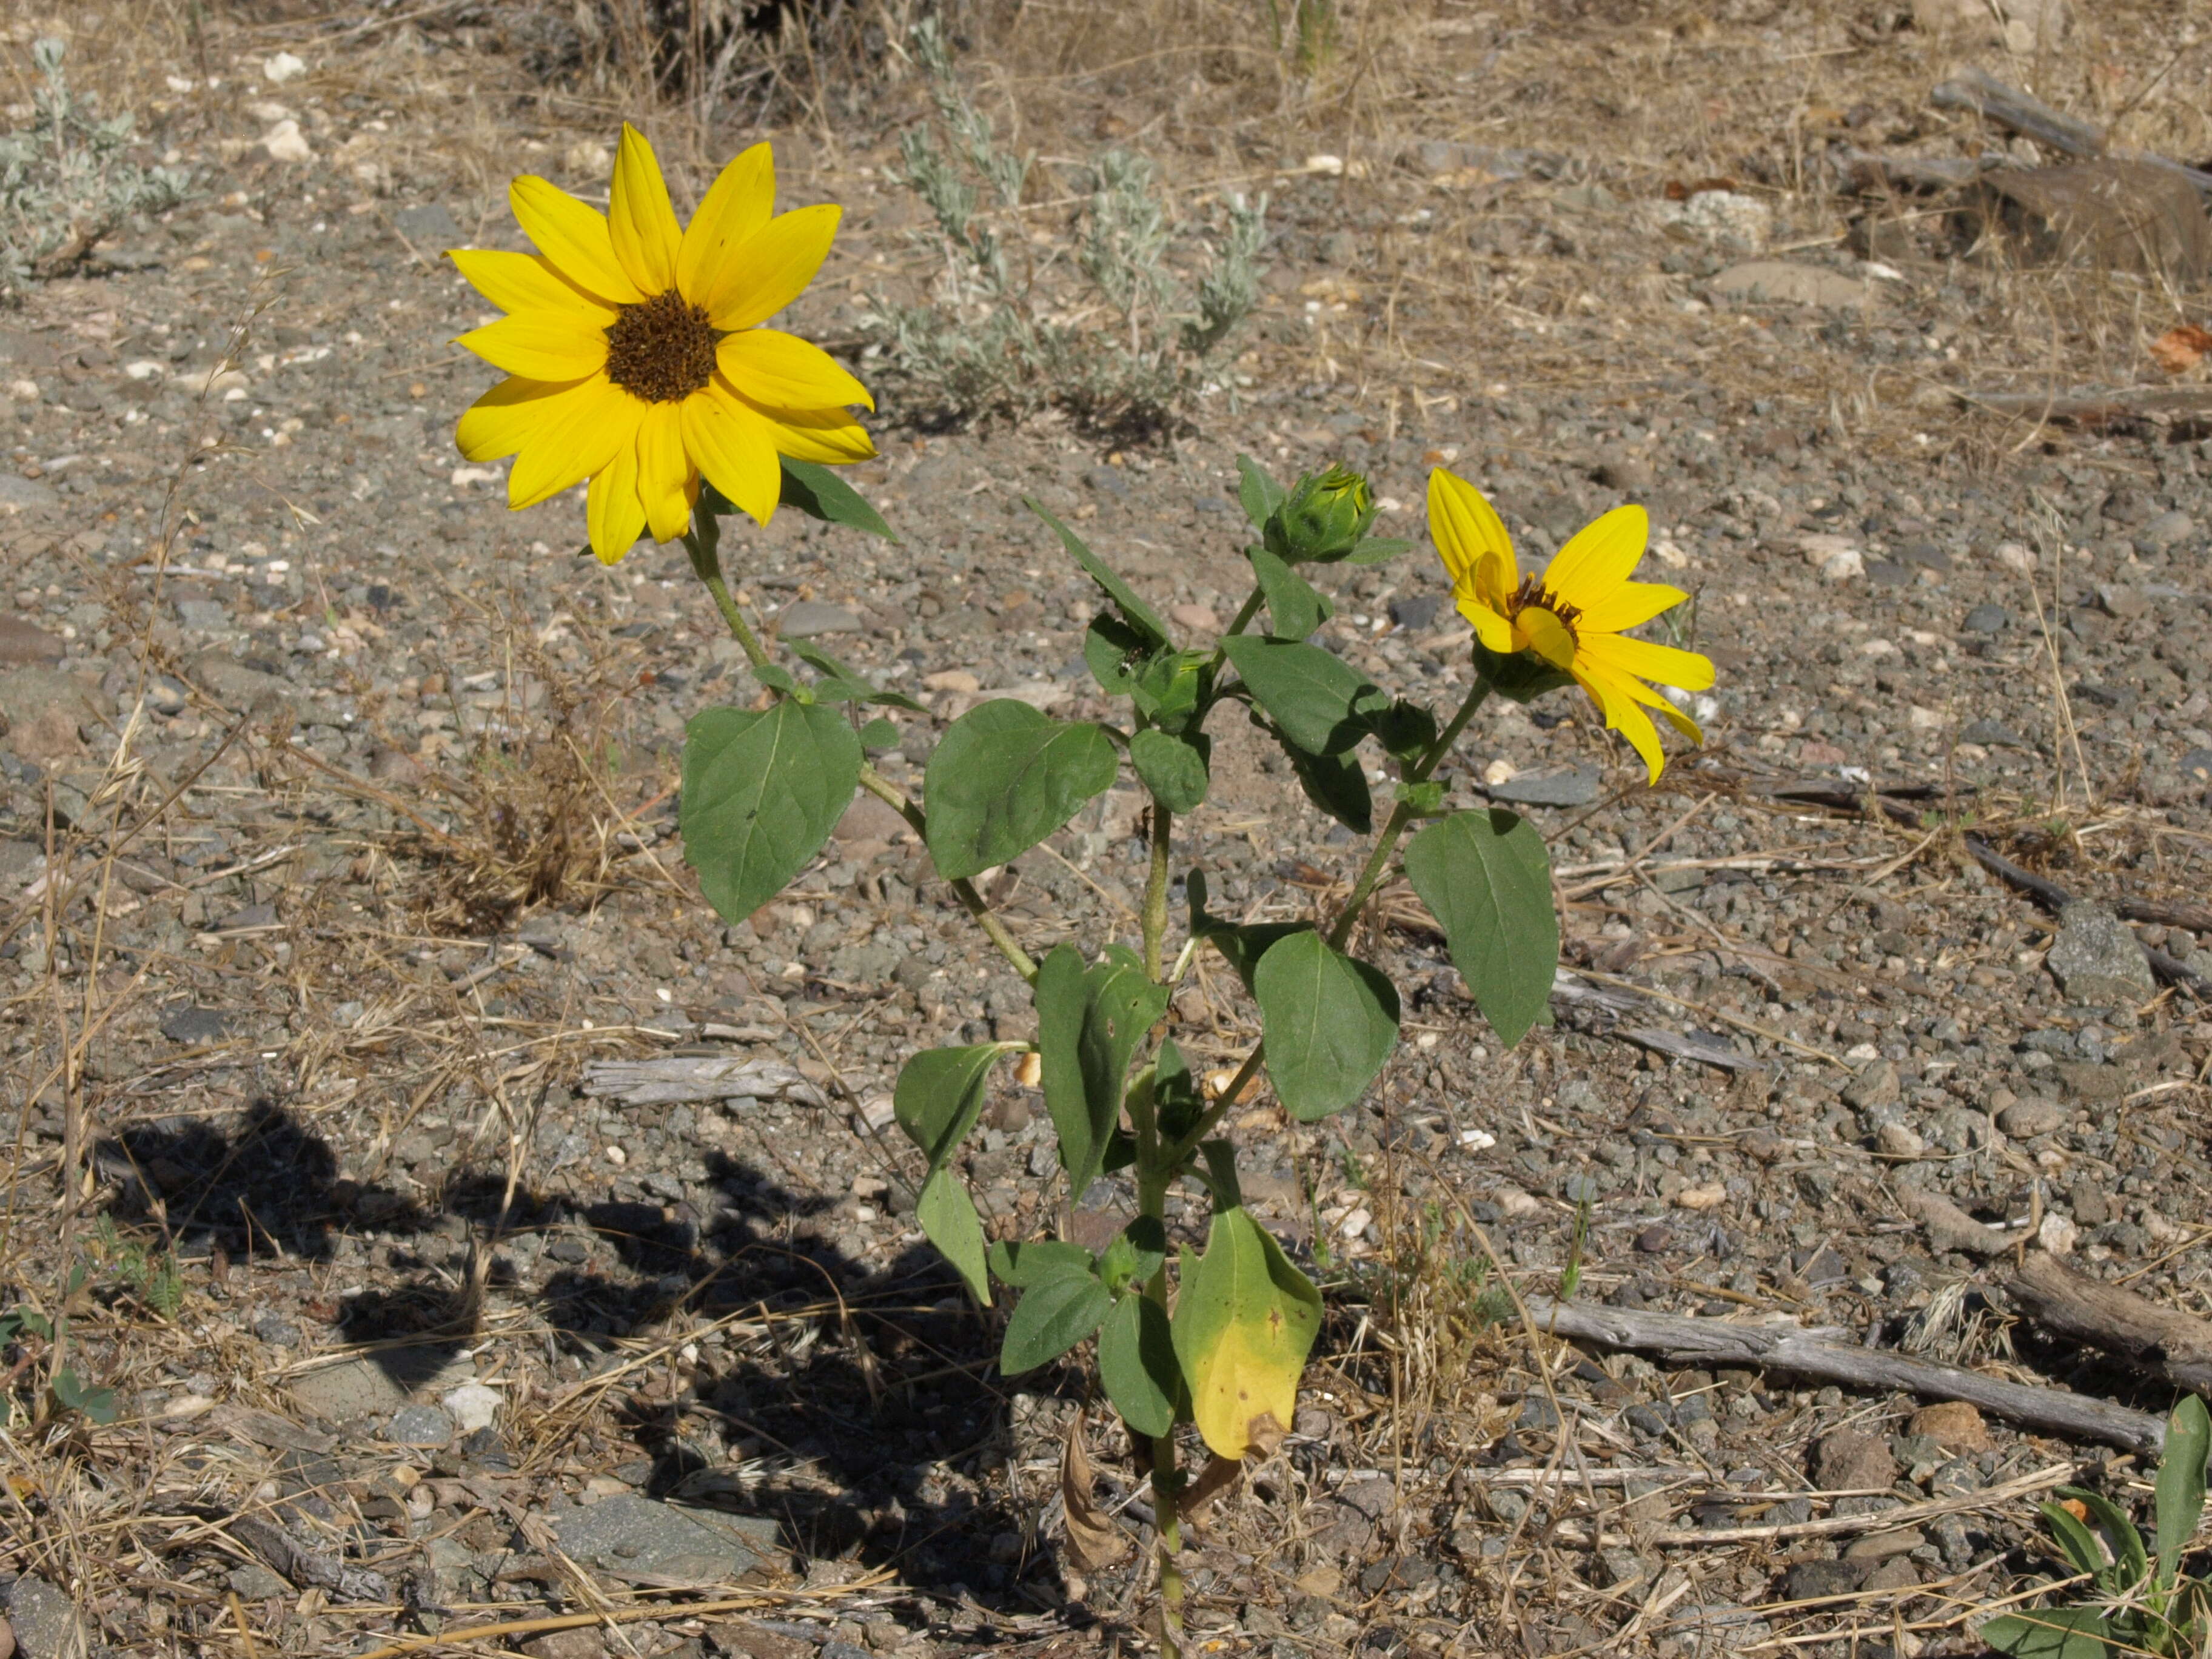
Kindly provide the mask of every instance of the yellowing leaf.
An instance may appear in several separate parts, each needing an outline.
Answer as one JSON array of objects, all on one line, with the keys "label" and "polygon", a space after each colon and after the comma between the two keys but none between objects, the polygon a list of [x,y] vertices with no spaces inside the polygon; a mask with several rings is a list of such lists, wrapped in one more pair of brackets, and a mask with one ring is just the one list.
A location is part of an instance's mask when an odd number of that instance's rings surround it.
[{"label": "yellowing leaf", "polygon": [[1218,1207],[1212,1222],[1206,1253],[1194,1262],[1187,1257],[1172,1327],[1175,1349],[1190,1388],[1193,1416],[1209,1449],[1218,1456],[1233,1461],[1272,1448],[1293,1420],[1297,1383],[1320,1324],[1320,1297],[1267,1232],[1241,1206]]}]

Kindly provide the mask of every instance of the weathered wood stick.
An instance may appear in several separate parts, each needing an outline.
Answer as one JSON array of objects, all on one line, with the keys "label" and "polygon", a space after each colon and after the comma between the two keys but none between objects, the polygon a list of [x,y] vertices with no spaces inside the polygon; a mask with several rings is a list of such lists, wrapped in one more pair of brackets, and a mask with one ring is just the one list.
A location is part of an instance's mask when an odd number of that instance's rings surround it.
[{"label": "weathered wood stick", "polygon": [[1656,1352],[1679,1364],[1740,1366],[1778,1370],[1860,1389],[1909,1392],[1926,1398],[1960,1401],[2030,1428],[2075,1439],[2113,1444],[2142,1454],[2155,1454],[2162,1447],[2165,1425],[2159,1418],[2065,1390],[2014,1383],[1942,1363],[1863,1346],[1840,1328],[1805,1328],[1794,1324],[1749,1325],[1719,1319],[1565,1304],[1531,1297],[1528,1310],[1540,1326],[1557,1336],[1611,1348]]},{"label": "weathered wood stick", "polygon": [[2124,1287],[2094,1279],[2044,1252],[2030,1255],[2006,1288],[2011,1298],[2029,1318],[2052,1334],[2096,1347],[2140,1372],[2195,1392],[2212,1396],[2212,1322],[2156,1304]]},{"label": "weathered wood stick", "polygon": [[[1977,836],[1969,835],[1962,838],[1968,851],[1984,866],[2007,881],[2024,890],[2055,915],[2074,900],[2068,890],[2003,858]],[[2144,945],[2142,949],[2154,974],[2162,981],[2182,987],[2201,1000],[2212,1000],[2212,980],[2199,975],[2178,958]]]},{"label": "weathered wood stick", "polygon": [[2063,113],[2031,95],[2008,86],[1977,67],[1962,70],[1955,77],[1936,85],[1929,99],[1938,109],[1972,111],[2048,149],[2082,160],[2104,152],[2107,137],[2100,127]]}]

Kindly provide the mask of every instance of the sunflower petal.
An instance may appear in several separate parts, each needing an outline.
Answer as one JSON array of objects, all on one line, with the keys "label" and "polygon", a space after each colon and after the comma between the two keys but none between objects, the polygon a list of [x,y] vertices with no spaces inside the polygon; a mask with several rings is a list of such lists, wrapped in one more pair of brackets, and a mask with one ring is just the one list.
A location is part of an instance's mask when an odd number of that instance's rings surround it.
[{"label": "sunflower petal", "polygon": [[710,186],[682,237],[676,266],[676,287],[693,304],[717,287],[728,254],[768,223],[773,212],[775,175],[770,146],[763,142],[750,148],[727,164]]},{"label": "sunflower petal", "polygon": [[1510,655],[1517,649],[1512,624],[1507,617],[1472,598],[1462,598],[1457,600],[1457,609],[1474,628],[1477,636],[1486,648],[1499,655]]},{"label": "sunflower petal", "polygon": [[1576,678],[1597,706],[1606,726],[1620,732],[1647,765],[1649,781],[1656,782],[1664,769],[1665,757],[1651,720],[1613,676],[1587,662],[1577,665]]},{"label": "sunflower petal", "polygon": [[1528,605],[1520,611],[1514,620],[1528,641],[1528,647],[1553,666],[1562,671],[1571,670],[1577,658],[1577,642],[1574,635],[1554,613],[1539,605]]},{"label": "sunflower petal", "polygon": [[618,446],[608,465],[593,478],[586,503],[590,544],[601,562],[611,566],[618,562],[636,542],[645,525],[646,509],[639,492],[638,447],[635,441]]},{"label": "sunflower petal", "polygon": [[1584,610],[1577,620],[1577,626],[1583,634],[1620,632],[1639,625],[1688,599],[1686,592],[1673,586],[1629,581],[1623,584],[1607,598]]},{"label": "sunflower petal", "polygon": [[826,258],[842,212],[836,204],[820,204],[780,215],[728,252],[720,276],[702,301],[715,328],[730,332],[752,328],[786,307],[807,288]]},{"label": "sunflower petal", "polygon": [[798,337],[763,327],[726,336],[718,347],[716,362],[722,374],[755,401],[767,405],[793,409],[825,408],[859,404],[873,410],[873,399],[861,383],[820,348]]},{"label": "sunflower petal", "polygon": [[523,231],[562,275],[603,301],[618,305],[637,303],[647,297],[627,275],[615,252],[607,221],[596,210],[542,178],[524,174],[510,185],[510,206]]},{"label": "sunflower petal", "polygon": [[573,284],[544,256],[496,250],[455,249],[446,253],[466,280],[489,301],[506,313],[538,312],[560,313],[571,310],[591,319],[592,327],[603,329],[617,317],[617,309]]},{"label": "sunflower petal", "polygon": [[1711,661],[1702,655],[1623,635],[1590,635],[1583,639],[1583,652],[1613,671],[1693,691],[1705,690],[1714,684],[1715,674]]},{"label": "sunflower petal", "polygon": [[638,433],[639,491],[645,506],[647,527],[656,541],[665,542],[681,534],[688,523],[690,503],[689,487],[693,470],[684,443],[679,404],[660,403],[648,409]]},{"label": "sunflower petal", "polygon": [[704,393],[685,399],[681,405],[684,447],[703,475],[723,495],[764,526],[769,521],[780,500],[781,483],[776,443],[769,422],[717,381]]},{"label": "sunflower petal", "polygon": [[662,173],[647,139],[627,121],[623,127],[611,190],[609,223],[612,248],[627,276],[647,295],[659,295],[675,286],[680,234]]},{"label": "sunflower petal", "polygon": [[1429,525],[1441,558],[1454,583],[1455,592],[1498,604],[1517,586],[1517,568],[1510,538],[1494,508],[1474,486],[1439,467],[1431,473],[1428,496]]},{"label": "sunflower petal", "polygon": [[607,337],[576,312],[521,312],[459,336],[455,342],[503,371],[539,380],[572,381],[600,372],[607,362]]},{"label": "sunflower petal", "polygon": [[547,382],[516,376],[502,380],[478,398],[461,416],[456,430],[456,445],[466,460],[480,463],[514,457],[558,410],[557,398],[584,383],[580,380]]},{"label": "sunflower petal", "polygon": [[790,410],[765,405],[745,397],[742,390],[718,374],[715,389],[742,403],[766,422],[775,451],[793,459],[828,465],[848,465],[871,459],[878,453],[870,434],[843,409]]},{"label": "sunflower petal", "polygon": [[642,404],[611,385],[602,374],[580,383],[550,405],[520,450],[508,478],[509,504],[517,510],[545,501],[606,467],[617,452],[632,444]]},{"label": "sunflower petal", "polygon": [[1551,560],[1541,582],[1565,604],[1586,611],[1599,607],[1632,572],[1644,552],[1649,532],[1648,514],[1641,506],[1627,505],[1613,509],[1574,534]]}]

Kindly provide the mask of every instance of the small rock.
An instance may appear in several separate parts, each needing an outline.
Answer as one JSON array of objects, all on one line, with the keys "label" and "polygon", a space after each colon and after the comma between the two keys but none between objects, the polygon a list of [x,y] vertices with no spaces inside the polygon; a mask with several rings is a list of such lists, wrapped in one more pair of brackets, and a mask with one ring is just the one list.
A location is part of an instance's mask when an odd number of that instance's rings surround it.
[{"label": "small rock", "polygon": [[1863,554],[1856,550],[1844,550],[1826,556],[1818,568],[1823,580],[1832,583],[1838,583],[1863,577],[1866,574],[1866,564]]},{"label": "small rock", "polygon": [[933,691],[964,694],[975,694],[981,690],[980,678],[969,671],[955,669],[936,672],[923,677],[921,683],[924,689]]},{"label": "small rock", "polygon": [[58,665],[64,654],[64,641],[27,620],[19,617],[0,617],[0,666],[30,665]]},{"label": "small rock", "polygon": [[289,1395],[303,1412],[330,1423],[339,1424],[371,1415],[387,1415],[408,1403],[408,1391],[381,1365],[368,1357],[356,1357],[295,1378],[289,1385]]},{"label": "small rock", "polygon": [[1862,1582],[1859,1587],[1862,1592],[1892,1591],[1917,1588],[1920,1582],[1917,1568],[1909,1555],[1900,1553],[1890,1557],[1875,1566]]},{"label": "small rock", "polygon": [[2189,751],[2181,757],[2179,769],[2185,777],[2197,783],[2212,783],[2212,748],[2197,748]]},{"label": "small rock", "polygon": [[2106,907],[2094,901],[2076,900],[2061,910],[2059,933],[2045,963],[2074,1002],[2098,1006],[2133,1006],[2148,1001],[2157,993],[2156,981],[2142,946],[2131,931]]},{"label": "small rock", "polygon": [[797,639],[811,638],[830,634],[861,632],[865,624],[856,613],[844,607],[814,600],[796,600],[786,606],[777,616],[777,632],[784,637]]},{"label": "small rock", "polygon": [[288,1580],[266,1566],[258,1563],[249,1563],[234,1569],[227,1576],[230,1587],[240,1597],[250,1601],[279,1597],[290,1598],[295,1592]]},{"label": "small rock", "polygon": [[2100,585],[2097,591],[2100,605],[2107,614],[2118,619],[2127,620],[2138,619],[2148,612],[2148,601],[2139,589],[2127,585],[2109,583]]},{"label": "small rock", "polygon": [[1991,603],[1982,603],[1973,606],[1966,613],[1962,624],[1964,632],[1978,634],[1994,634],[2002,631],[2010,623],[2009,614],[2003,607]]},{"label": "small rock", "polygon": [[463,240],[463,232],[448,206],[441,202],[431,202],[398,210],[392,221],[399,232],[426,253],[455,245]]},{"label": "small rock", "polygon": [[2006,1134],[2024,1139],[2057,1132],[2066,1122],[2066,1114],[2057,1102],[2039,1097],[2031,1097],[2003,1108],[1996,1115],[1997,1125]]},{"label": "small rock", "polygon": [[1210,606],[1195,603],[1179,603],[1169,607],[1169,619],[1195,634],[1208,635],[1218,635],[1220,629],[1219,618]]},{"label": "small rock", "polygon": [[27,1574],[17,1578],[6,1593],[6,1607],[15,1644],[25,1659],[84,1659],[89,1650],[90,1632],[73,1597],[42,1578]]},{"label": "small rock", "polygon": [[1433,626],[1444,605],[1443,597],[1432,593],[1395,596],[1389,603],[1389,616],[1396,627],[1409,631],[1426,629]]},{"label": "small rock", "polygon": [[601,1628],[586,1626],[547,1633],[524,1643],[519,1650],[534,1659],[605,1659],[608,1651]]},{"label": "small rock", "polygon": [[2102,1226],[2112,1219],[2113,1212],[2111,1200],[2102,1188],[2093,1181],[2085,1177],[2076,1181],[2068,1193],[2068,1200],[2074,1218],[2079,1225],[2091,1227]]},{"label": "small rock", "polygon": [[1908,1420],[1905,1431],[1908,1436],[1925,1436],[1935,1440],[1941,1448],[1949,1452],[1978,1452],[1990,1449],[1988,1428],[1978,1409],[1967,1402],[1954,1401],[1931,1404],[1917,1410]]},{"label": "small rock", "polygon": [[185,1005],[163,1012],[158,1024],[163,1036],[174,1042],[197,1045],[217,1041],[225,1034],[229,1017],[221,1011]]},{"label": "small rock", "polygon": [[271,159],[282,162],[305,162],[313,159],[314,152],[295,119],[285,118],[272,125],[260,141],[263,148]]},{"label": "small rock", "polygon": [[1856,1431],[1839,1430],[1824,1436],[1814,1449],[1814,1475],[1821,1490],[1832,1491],[1859,1489],[1886,1490],[1896,1480],[1896,1461],[1884,1441]]},{"label": "small rock", "polygon": [[1987,747],[2009,747],[2025,750],[2033,747],[2028,741],[2003,722],[1987,719],[1979,719],[1968,723],[1960,732],[1963,742]]},{"label": "small rock", "polygon": [[1586,805],[1596,799],[1601,788],[1601,775],[1596,766],[1579,764],[1556,770],[1520,773],[1501,782],[1484,786],[1492,799],[1526,805],[1565,807]]},{"label": "small rock", "polygon": [[454,1423],[446,1412],[432,1406],[409,1405],[395,1412],[385,1431],[385,1437],[396,1444],[434,1449],[446,1447],[454,1438]]},{"label": "small rock", "polygon": [[1993,556],[2006,568],[2020,574],[2033,574],[2038,567],[2036,554],[2024,544],[2013,541],[2005,541],[1996,544],[1993,550]]},{"label": "small rock", "polygon": [[265,78],[274,84],[283,84],[306,73],[307,65],[301,58],[290,52],[280,51],[272,54],[263,62],[262,71]]},{"label": "small rock", "polygon": [[1900,1075],[1895,1064],[1885,1058],[1867,1062],[1841,1092],[1843,1102],[1858,1111],[1895,1103],[1902,1098]]},{"label": "small rock", "polygon": [[2177,509],[2166,512],[2154,518],[2136,533],[2136,544],[2149,550],[2166,551],[2188,538],[2196,529],[2193,520],[2185,512]]},{"label": "small rock", "polygon": [[1864,1535],[1854,1540],[1843,1550],[1844,1559],[1857,1562],[1879,1562],[1919,1547],[1928,1541],[1924,1534],[1917,1528],[1907,1527]]},{"label": "small rock", "polygon": [[25,665],[0,674],[0,710],[8,722],[8,746],[23,758],[46,767],[82,753],[79,726],[95,712],[84,687],[66,672],[51,666]]},{"label": "small rock", "polygon": [[1780,1598],[1787,1602],[1852,1595],[1859,1587],[1863,1569],[1860,1564],[1843,1559],[1803,1561],[1790,1567],[1784,1577]]},{"label": "small rock", "polygon": [[465,1382],[442,1396],[441,1403],[459,1432],[465,1434],[492,1425],[503,1401],[498,1391],[474,1381]]},{"label": "small rock", "polygon": [[1940,1253],[1954,1251],[1982,1256],[1992,1255],[2011,1249],[2017,1241],[2011,1234],[1981,1224],[1941,1194],[1921,1188],[1904,1188],[1901,1194],[1905,1205],[1922,1221],[1932,1249]]},{"label": "small rock", "polygon": [[2038,1242],[2049,1255],[2058,1256],[2071,1254],[2079,1238],[2081,1229],[2074,1221],[2062,1212],[2053,1210],[2046,1212],[2038,1228]]},{"label": "small rock", "polygon": [[550,1519],[562,1550],[580,1563],[620,1577],[676,1580],[706,1585],[728,1583],[765,1563],[777,1547],[775,1523],[709,1510],[684,1509],[632,1494],[608,1496],[587,1508],[554,1511]]},{"label": "small rock", "polygon": [[57,506],[62,498],[52,485],[0,471],[0,509],[12,514],[28,509]]},{"label": "small rock", "polygon": [[1858,307],[1869,303],[1870,286],[1864,281],[1825,268],[1777,260],[1753,260],[1727,268],[1712,279],[1711,290],[1717,296],[1753,303],[1796,304],[1827,307]]},{"label": "small rock", "polygon": [[1893,1120],[1881,1125],[1876,1135],[1877,1145],[1881,1152],[1893,1157],[1916,1158],[1924,1154],[1926,1144],[1923,1137],[1904,1122]]}]

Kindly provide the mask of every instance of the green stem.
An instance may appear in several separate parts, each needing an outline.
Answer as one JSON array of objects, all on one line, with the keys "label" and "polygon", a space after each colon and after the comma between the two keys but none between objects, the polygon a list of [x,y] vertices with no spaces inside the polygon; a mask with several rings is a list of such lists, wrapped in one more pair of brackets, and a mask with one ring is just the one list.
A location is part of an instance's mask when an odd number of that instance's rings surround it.
[{"label": "green stem", "polygon": [[1253,619],[1263,602],[1264,596],[1263,590],[1255,586],[1249,595],[1225,632],[1224,637],[1242,634]]},{"label": "green stem", "polygon": [[1141,921],[1144,944],[1143,957],[1146,975],[1158,983],[1161,977],[1160,956],[1167,924],[1167,893],[1170,878],[1173,815],[1154,796],[1152,809],[1151,859]]},{"label": "green stem", "polygon": [[[1327,939],[1333,949],[1342,950],[1385,870],[1401,836],[1416,816],[1412,803],[1401,799],[1395,805]],[[1407,783],[1425,782],[1492,690],[1488,679],[1479,679],[1452,718],[1424,757],[1407,773]]]},{"label": "green stem", "polygon": [[755,669],[766,665],[770,658],[743,615],[725,580],[719,560],[719,521],[712,513],[696,513],[692,526],[682,538],[698,576],[708,591],[730,631]]},{"label": "green stem", "polygon": [[[1181,1659],[1183,1627],[1184,1585],[1177,1559],[1181,1547],[1178,1504],[1182,1485],[1173,1429],[1151,1441],[1152,1491],[1156,1516],[1156,1554],[1160,1579],[1161,1659]],[[1155,1115],[1149,1106],[1138,1106],[1131,1114],[1137,1146],[1137,1202],[1139,1213],[1164,1225],[1165,1199],[1184,1156],[1180,1147],[1164,1158]],[[1165,1314],[1169,1306],[1169,1268],[1164,1261],[1145,1285],[1143,1294]]]}]

